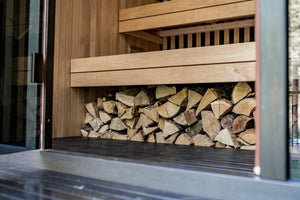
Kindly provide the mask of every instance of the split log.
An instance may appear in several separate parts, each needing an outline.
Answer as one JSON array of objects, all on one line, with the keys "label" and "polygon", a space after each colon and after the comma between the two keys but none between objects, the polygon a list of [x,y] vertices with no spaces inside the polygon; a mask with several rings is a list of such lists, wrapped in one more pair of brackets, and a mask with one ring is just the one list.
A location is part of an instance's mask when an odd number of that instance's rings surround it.
[{"label": "split log", "polygon": [[120,118],[115,118],[111,120],[110,129],[117,131],[122,131],[128,128],[126,126]]},{"label": "split log", "polygon": [[234,106],[232,111],[237,114],[246,115],[246,116],[250,116],[252,112],[255,108],[256,104],[256,102],[255,98],[247,98],[242,100]]},{"label": "split log", "polygon": [[222,130],[221,130],[217,136],[216,136],[214,140],[217,141],[218,141],[226,145],[232,146],[238,148],[236,147],[240,147],[240,146],[236,140],[236,139],[234,135],[230,129],[224,129]]},{"label": "split log", "polygon": [[219,99],[211,103],[211,106],[212,110],[216,117],[218,119],[225,114],[230,111],[230,110],[232,106],[231,102],[225,99]]},{"label": "split log", "polygon": [[144,114],[143,113],[139,115],[141,116],[140,117],[137,123],[135,128],[138,129],[140,129],[142,127],[147,127],[153,124],[154,122],[150,119]]},{"label": "split log", "polygon": [[99,129],[98,133],[103,134],[109,130],[109,125],[105,125],[103,126]]},{"label": "split log", "polygon": [[190,126],[196,122],[197,122],[196,112],[195,109],[190,109],[192,110],[187,110],[184,112],[188,127],[189,126]]},{"label": "split log", "polygon": [[156,89],[156,99],[160,99],[176,94],[176,88],[175,86],[171,87],[169,87],[162,85],[163,86],[158,86]]},{"label": "split log", "polygon": [[232,103],[235,104],[237,103],[248,95],[252,90],[251,88],[247,83],[244,82],[236,84],[232,92]]},{"label": "split log", "polygon": [[126,135],[119,134],[118,132],[117,132],[112,131],[112,139],[117,140],[127,140],[130,138]]},{"label": "split log", "polygon": [[114,101],[106,101],[104,102],[103,103],[103,107],[104,111],[110,114],[117,114],[116,106],[116,102]]},{"label": "split log", "polygon": [[97,100],[97,108],[99,109],[103,109],[103,102],[107,101],[106,97],[98,97]]},{"label": "split log", "polygon": [[165,138],[176,133],[180,131],[181,128],[172,121],[170,120],[166,120],[164,124],[163,134],[163,138],[164,136]]},{"label": "split log", "polygon": [[144,138],[142,134],[141,133],[140,131],[139,133],[138,133],[131,138],[131,141],[144,142]]},{"label": "split log", "polygon": [[247,146],[252,145],[254,145],[256,141],[256,137],[255,130],[253,129],[249,129],[245,131],[240,134],[239,135],[237,139],[237,141]]},{"label": "split log", "polygon": [[91,131],[88,136],[90,138],[100,138],[101,135],[98,133],[94,131]]},{"label": "split log", "polygon": [[144,106],[151,105],[153,102],[153,98],[151,98],[151,97],[145,90],[141,90],[134,99],[134,105],[137,106]]},{"label": "split log", "polygon": [[81,133],[83,137],[88,137],[89,132],[87,130],[83,129],[81,129]]},{"label": "split log", "polygon": [[149,118],[154,121],[158,123],[159,121],[159,115],[157,111],[158,104],[155,104],[155,105],[144,108],[140,108],[139,111],[139,113],[143,113]]},{"label": "split log", "polygon": [[238,133],[243,131],[246,130],[248,124],[252,119],[252,118],[242,115],[238,117],[233,121],[232,128],[233,133]]},{"label": "split log", "polygon": [[196,114],[198,117],[202,110],[203,110],[209,107],[211,102],[212,102],[218,98],[218,95],[213,88],[209,88],[211,89],[208,89],[202,98],[197,109]]},{"label": "split log", "polygon": [[203,129],[202,121],[200,119],[198,122],[191,126],[186,129],[186,132],[192,137],[193,137],[201,133],[202,133]]},{"label": "split log", "polygon": [[122,103],[126,105],[126,106],[130,106],[130,107],[134,106],[134,100],[139,91],[137,90],[139,89],[133,88],[135,89],[130,89],[126,90],[116,93],[116,100],[117,100]]},{"label": "split log", "polygon": [[192,90],[189,90],[188,93],[188,102],[186,110],[190,110],[192,108],[197,104],[199,103],[202,98],[202,97],[203,96],[198,93]]},{"label": "split log", "polygon": [[101,133],[101,138],[104,139],[112,139],[113,132],[112,131],[108,131],[106,132],[102,134]]},{"label": "split log", "polygon": [[120,102],[116,102],[117,112],[118,110],[118,116],[119,118],[122,117],[128,108],[127,106]]},{"label": "split log", "polygon": [[147,135],[152,133],[160,129],[156,126],[157,127],[143,127],[143,136],[147,136]]},{"label": "split log", "polygon": [[164,126],[166,119],[162,118],[159,119],[158,127],[163,131],[164,127]]},{"label": "split log", "polygon": [[154,134],[150,134],[147,139],[147,142],[150,143],[155,143],[156,139],[155,141],[155,138]]},{"label": "split log", "polygon": [[101,118],[96,118],[94,119],[89,123],[91,127],[92,127],[95,132],[97,132],[103,124],[103,122],[99,119]]},{"label": "split log", "polygon": [[176,140],[179,134],[179,133],[175,134],[174,134],[169,137],[166,139],[165,138],[165,143],[168,144],[174,144],[175,140]]},{"label": "split log", "polygon": [[122,119],[132,119],[137,115],[136,108],[137,107],[130,107],[132,108],[128,108],[125,112],[126,113],[122,115],[121,118]]},{"label": "split log", "polygon": [[104,124],[106,124],[111,121],[111,116],[109,114],[104,111],[100,110],[99,112],[99,116],[101,120]]},{"label": "split log", "polygon": [[254,145],[250,145],[252,146],[243,146],[239,149],[246,150],[253,150],[251,151],[256,150],[256,146]]},{"label": "split log", "polygon": [[129,137],[130,138],[134,137],[137,133],[138,130],[136,129],[127,129],[127,134]]},{"label": "split log", "polygon": [[216,142],[215,145],[216,148],[226,148],[226,145],[220,142]]},{"label": "split log", "polygon": [[134,129],[137,122],[139,118],[135,118],[131,119],[127,119],[126,118],[125,123],[130,129]]},{"label": "split log", "polygon": [[159,143],[164,144],[165,142],[165,138],[163,137],[163,133],[162,132],[158,132],[157,134],[156,132],[156,143]]},{"label": "split log", "polygon": [[85,124],[87,124],[91,122],[94,118],[91,114],[87,113],[86,112],[85,120]]},{"label": "split log", "polygon": [[224,116],[221,120],[221,125],[224,129],[226,128],[230,129],[228,128],[232,128],[232,125],[234,120],[234,116],[231,114]]},{"label": "split log", "polygon": [[96,106],[96,103],[92,102],[93,103],[89,103],[85,104],[85,106],[90,115],[94,118],[97,118],[98,116],[96,111],[98,110]]},{"label": "split log", "polygon": [[179,112],[180,108],[180,107],[172,103],[168,102],[166,102],[166,103],[158,107],[157,110],[160,116],[162,116],[164,118],[171,118],[173,117]]},{"label": "split log", "polygon": [[205,135],[197,134],[197,135],[193,137],[193,142],[195,146],[210,147],[211,147],[215,144],[210,138]]},{"label": "split log", "polygon": [[192,138],[186,133],[182,133],[184,134],[179,135],[175,143],[175,144],[180,145],[191,145],[193,142]]},{"label": "split log", "polygon": [[202,111],[201,113],[202,119],[203,131],[207,133],[212,140],[216,139],[215,138],[219,133],[221,129],[221,127],[220,123],[216,118],[212,111]]},{"label": "split log", "polygon": [[176,123],[183,126],[187,126],[188,124],[186,120],[185,113],[183,112],[181,113],[172,119],[176,122]]},{"label": "split log", "polygon": [[224,129],[222,130],[221,130],[217,136],[216,136],[214,140],[217,141],[218,141],[226,145],[233,146],[234,146],[234,143],[232,137],[232,131],[231,133],[230,129]]},{"label": "split log", "polygon": [[182,89],[181,91],[174,95],[169,98],[168,101],[176,105],[181,106],[185,100],[186,100],[188,96],[188,92],[187,88]]}]

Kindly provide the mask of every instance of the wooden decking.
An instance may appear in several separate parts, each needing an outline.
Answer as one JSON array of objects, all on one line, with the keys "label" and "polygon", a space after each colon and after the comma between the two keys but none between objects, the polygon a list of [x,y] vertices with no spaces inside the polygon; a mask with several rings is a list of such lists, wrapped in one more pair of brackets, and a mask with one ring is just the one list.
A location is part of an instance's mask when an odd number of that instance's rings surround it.
[{"label": "wooden decking", "polygon": [[23,199],[34,200],[42,199],[47,200],[55,200],[59,199],[74,200],[90,199],[94,200],[99,199],[121,199],[126,200],[133,199],[158,200],[193,199],[202,199],[170,193],[138,187],[106,181],[83,177],[62,173],[22,166],[18,166],[0,162],[0,199],[4,200],[8,199],[15,200]]},{"label": "wooden decking", "polygon": [[54,139],[53,142],[53,149],[66,151],[83,153],[104,158],[151,165],[161,166],[199,171],[236,175],[251,177],[253,177],[254,155],[254,151],[248,151],[228,149],[223,149],[205,148],[190,146],[180,146],[157,144],[149,144],[126,141],[104,140],[75,137],[68,138]]}]

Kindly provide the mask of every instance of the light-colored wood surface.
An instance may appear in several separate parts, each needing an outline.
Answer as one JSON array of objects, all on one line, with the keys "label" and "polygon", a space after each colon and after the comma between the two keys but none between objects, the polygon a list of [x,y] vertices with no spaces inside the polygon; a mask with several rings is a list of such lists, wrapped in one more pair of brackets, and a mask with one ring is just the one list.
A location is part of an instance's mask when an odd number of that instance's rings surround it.
[{"label": "light-colored wood surface", "polygon": [[141,69],[126,71],[128,70],[114,71],[108,71],[89,73],[76,73],[72,74],[71,87],[82,87],[105,86],[141,85],[148,85],[171,84],[181,84],[204,83],[232,82],[249,81],[255,81],[255,62],[246,62],[242,63],[224,64],[207,65],[176,67],[170,67],[155,69],[156,68],[146,69]]},{"label": "light-colored wood surface", "polygon": [[238,18],[245,17],[250,17],[255,15],[255,1],[247,1],[245,2],[236,3],[232,4],[228,4],[214,7],[208,7],[200,9],[190,10],[181,12],[177,12],[163,15],[157,15],[144,18],[139,18],[131,20],[123,21],[119,21],[119,32],[121,33],[141,30],[154,29],[173,26],[184,25],[195,23],[207,22],[221,20]]},{"label": "light-colored wood surface", "polygon": [[206,25],[191,27],[181,28],[177,29],[173,29],[161,31],[157,32],[160,37],[164,37],[174,35],[187,34],[194,33],[198,33],[214,31],[219,30],[230,29],[237,28],[254,27],[254,19],[249,19],[247,20],[243,20],[232,22],[219,23],[219,24]]},{"label": "light-colored wood surface", "polygon": [[163,39],[160,37],[153,34],[148,33],[143,31],[139,31],[137,32],[130,32],[125,34],[127,34],[140,39],[147,40],[145,41],[150,41],[157,44],[163,44]]},{"label": "light-colored wood surface", "polygon": [[135,69],[144,68],[150,68],[163,67],[178,66],[193,65],[218,63],[239,62],[256,61],[255,48],[255,42],[250,43],[245,43],[226,45],[204,47],[194,48],[180,49],[165,51],[151,52],[135,54],[128,54],[111,56],[97,57],[86,58],[78,59],[72,59],[72,66],[71,73],[86,72],[106,71],[113,70]]},{"label": "light-colored wood surface", "polygon": [[147,5],[125,9],[120,10],[119,17],[120,15],[119,20],[121,21],[125,20],[129,20],[137,18],[142,18],[157,15],[162,15],[162,14],[178,12],[183,11],[196,9],[214,6],[227,4],[232,3],[247,1],[248,0],[211,0],[207,1],[199,0],[173,0],[171,1],[167,1],[163,3],[159,3]]},{"label": "light-colored wood surface", "polygon": [[152,50],[157,50],[158,45],[150,42],[142,41],[137,38],[130,38],[124,35],[118,35],[118,9],[141,5],[145,3],[152,3],[157,1],[151,0],[143,1],[139,0],[139,5],[137,1],[127,0],[56,0],[55,45],[54,54],[53,101],[53,138],[59,137],[80,136],[80,128],[83,126],[85,109],[83,105],[88,102],[96,101],[96,96],[108,93],[109,88],[95,88],[75,89],[70,87],[71,82],[70,78],[71,66],[71,59],[96,56],[103,56],[128,53],[128,42],[134,46],[142,46],[145,51]]}]

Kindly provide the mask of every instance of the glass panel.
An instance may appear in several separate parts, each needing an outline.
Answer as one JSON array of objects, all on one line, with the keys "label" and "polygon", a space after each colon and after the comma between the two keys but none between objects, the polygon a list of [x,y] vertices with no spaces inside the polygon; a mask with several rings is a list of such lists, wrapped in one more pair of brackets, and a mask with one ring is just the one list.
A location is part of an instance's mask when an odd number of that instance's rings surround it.
[{"label": "glass panel", "polygon": [[300,94],[299,80],[300,74],[300,17],[299,13],[300,7],[300,0],[290,0],[289,3],[289,117],[290,140],[291,174],[291,178],[294,179],[296,178],[300,180],[300,141],[299,132],[300,122],[299,118],[300,114],[300,107],[298,106],[300,102],[299,94]]},{"label": "glass panel", "polygon": [[0,0],[0,14],[1,18],[0,25],[1,36],[0,39],[1,43],[0,50],[0,135],[0,143],[27,147],[29,149],[35,149],[38,145],[40,130],[40,102],[41,84],[33,82],[33,74],[37,72],[40,66],[37,65],[37,62],[33,62],[33,55],[42,51],[41,41],[42,37],[41,33],[42,27],[42,5],[39,0]]}]

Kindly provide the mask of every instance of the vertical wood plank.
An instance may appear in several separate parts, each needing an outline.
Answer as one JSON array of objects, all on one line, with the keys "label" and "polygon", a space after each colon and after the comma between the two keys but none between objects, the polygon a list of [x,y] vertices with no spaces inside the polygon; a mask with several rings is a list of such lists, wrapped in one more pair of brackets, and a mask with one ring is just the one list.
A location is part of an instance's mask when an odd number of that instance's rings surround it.
[{"label": "vertical wood plank", "polygon": [[179,48],[181,48],[179,49],[184,48],[184,35],[179,35]]},{"label": "vertical wood plank", "polygon": [[220,43],[220,31],[215,31],[214,34],[214,45],[219,45]]},{"label": "vertical wood plank", "polygon": [[163,37],[163,50],[167,50],[168,48],[168,38],[167,37]]},{"label": "vertical wood plank", "polygon": [[193,35],[192,34],[188,34],[188,48],[192,48],[193,46]]},{"label": "vertical wood plank", "polygon": [[205,46],[210,46],[210,32],[205,32]]},{"label": "vertical wood plank", "polygon": [[240,33],[239,28],[235,28],[234,31],[234,43],[239,43],[240,41]]},{"label": "vertical wood plank", "polygon": [[250,42],[250,27],[248,27],[244,29],[244,42]]},{"label": "vertical wood plank", "polygon": [[171,36],[171,49],[175,49],[175,36]]},{"label": "vertical wood plank", "polygon": [[196,33],[196,45],[197,47],[201,47],[201,42],[202,38],[201,37],[201,33]]},{"label": "vertical wood plank", "polygon": [[224,44],[229,44],[230,40],[229,36],[230,38],[229,29],[225,29],[227,30],[224,30]]}]

